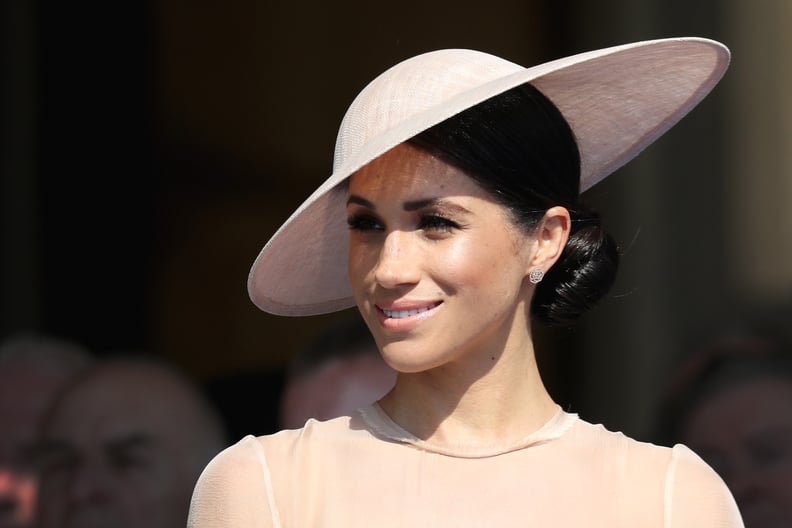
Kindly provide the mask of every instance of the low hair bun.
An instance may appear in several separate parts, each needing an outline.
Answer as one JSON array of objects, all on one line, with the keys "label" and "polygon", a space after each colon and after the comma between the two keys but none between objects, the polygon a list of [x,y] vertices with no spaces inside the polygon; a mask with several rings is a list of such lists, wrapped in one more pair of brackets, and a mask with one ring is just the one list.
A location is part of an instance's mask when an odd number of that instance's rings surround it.
[{"label": "low hair bun", "polygon": [[536,287],[531,308],[534,318],[548,325],[559,325],[573,322],[590,309],[607,293],[615,280],[619,261],[619,250],[615,240],[602,228],[598,214],[588,211],[576,213],[572,212],[572,229],[567,243],[559,259]]}]

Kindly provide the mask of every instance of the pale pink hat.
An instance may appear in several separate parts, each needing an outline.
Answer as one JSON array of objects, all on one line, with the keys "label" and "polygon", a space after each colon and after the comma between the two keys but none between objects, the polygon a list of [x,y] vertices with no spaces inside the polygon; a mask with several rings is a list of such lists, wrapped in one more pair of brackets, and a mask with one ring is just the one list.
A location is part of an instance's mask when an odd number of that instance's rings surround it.
[{"label": "pale pink hat", "polygon": [[633,43],[579,54],[528,68],[482,52],[460,49],[439,50],[412,57],[390,68],[371,82],[354,100],[341,123],[336,144],[332,175],[294,212],[265,245],[253,265],[248,280],[248,292],[255,305],[269,313],[291,316],[315,315],[341,310],[355,305],[347,275],[348,230],[345,212],[346,195],[332,190],[362,166],[397,145],[457,113],[528,81],[554,102],[569,123],[575,135],[581,155],[581,193],[629,161],[687,114],[719,81],[729,64],[729,49],[716,41],[698,38],[676,38]]}]

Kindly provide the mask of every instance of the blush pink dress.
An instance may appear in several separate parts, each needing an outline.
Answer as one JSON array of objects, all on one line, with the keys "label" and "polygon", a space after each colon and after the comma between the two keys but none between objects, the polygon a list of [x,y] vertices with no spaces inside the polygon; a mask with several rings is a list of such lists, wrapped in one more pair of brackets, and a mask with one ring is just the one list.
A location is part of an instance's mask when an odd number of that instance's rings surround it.
[{"label": "blush pink dress", "polygon": [[317,527],[427,527],[480,528],[484,527],[625,528],[734,528],[744,526],[732,496],[720,477],[694,453],[683,445],[667,448],[639,442],[587,422],[560,409],[544,426],[517,444],[493,445],[486,448],[441,448],[418,439],[394,423],[376,403],[349,416],[323,422],[311,420],[302,428],[261,437],[247,436],[218,455],[205,469],[195,488],[188,521],[189,528]]}]

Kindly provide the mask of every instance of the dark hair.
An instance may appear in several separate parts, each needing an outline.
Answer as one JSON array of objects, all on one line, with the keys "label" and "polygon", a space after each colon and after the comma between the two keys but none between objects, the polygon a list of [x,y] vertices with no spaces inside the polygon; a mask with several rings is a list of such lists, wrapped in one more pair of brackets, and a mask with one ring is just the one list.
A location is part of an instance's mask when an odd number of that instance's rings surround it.
[{"label": "dark hair", "polygon": [[578,318],[605,295],[615,279],[619,256],[615,241],[601,228],[599,216],[579,204],[580,156],[573,132],[561,113],[549,99],[531,84],[523,84],[464,111],[417,135],[408,142],[459,168],[509,210],[516,225],[528,230],[534,230],[549,207],[559,205],[569,209],[572,224],[569,240],[559,260],[546,274],[542,282],[537,285],[531,307],[533,317],[547,324],[568,323]]}]

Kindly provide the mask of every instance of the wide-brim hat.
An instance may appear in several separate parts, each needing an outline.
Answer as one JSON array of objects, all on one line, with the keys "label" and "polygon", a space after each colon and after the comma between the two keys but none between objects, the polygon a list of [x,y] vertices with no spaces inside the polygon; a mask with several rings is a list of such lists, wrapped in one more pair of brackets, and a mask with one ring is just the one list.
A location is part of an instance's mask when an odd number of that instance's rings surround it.
[{"label": "wide-brim hat", "polygon": [[675,124],[706,96],[723,75],[729,63],[729,51],[723,44],[703,38],[674,38],[633,43],[579,54],[527,68],[486,53],[463,49],[438,50],[412,57],[388,69],[366,86],[349,107],[338,132],[332,175],[307,198],[269,240],[255,260],[248,279],[248,292],[255,305],[269,313],[291,316],[315,315],[341,310],[355,305],[347,273],[348,233],[345,192],[332,191],[358,169],[390,149],[451,116],[524,83],[531,82],[557,106],[573,130],[581,156],[581,193],[626,163]]}]

